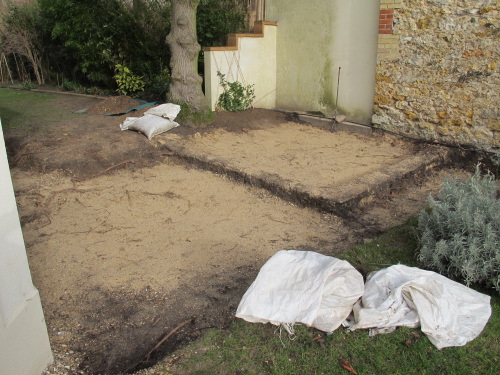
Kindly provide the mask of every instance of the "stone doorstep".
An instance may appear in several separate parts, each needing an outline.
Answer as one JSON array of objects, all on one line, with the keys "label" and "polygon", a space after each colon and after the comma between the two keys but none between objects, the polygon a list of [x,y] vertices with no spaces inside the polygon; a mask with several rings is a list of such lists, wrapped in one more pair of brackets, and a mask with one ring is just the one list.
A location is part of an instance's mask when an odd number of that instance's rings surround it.
[{"label": "stone doorstep", "polygon": [[343,122],[337,123],[336,123],[334,128],[339,131],[343,131],[355,133],[364,135],[368,136],[372,135],[372,128],[369,126],[359,124],[346,121]]},{"label": "stone doorstep", "polygon": [[372,134],[372,127],[347,121],[337,123],[334,119],[330,118],[316,116],[304,114],[298,114],[299,120],[307,123],[313,126],[322,128],[333,131],[343,131],[366,135],[369,136]]},{"label": "stone doorstep", "polygon": [[190,152],[183,142],[167,141],[161,146],[176,154],[174,156],[198,168],[220,174],[224,174],[230,178],[255,187],[262,188],[287,201],[323,212],[331,213],[344,218],[351,218],[376,198],[389,195],[391,190],[403,187],[417,178],[423,178],[433,170],[437,170],[447,164],[451,156],[449,150],[436,147],[429,147],[386,168],[360,177],[353,181],[343,184],[320,189],[316,194],[312,192],[299,181],[291,182],[282,178],[276,174],[265,174],[251,175],[230,165],[223,160],[212,158],[209,154],[202,155]]},{"label": "stone doorstep", "polygon": [[330,118],[323,117],[305,114],[298,114],[298,119],[303,122],[307,123],[313,126],[318,127],[324,128],[330,130],[332,129],[334,122],[334,120]]}]

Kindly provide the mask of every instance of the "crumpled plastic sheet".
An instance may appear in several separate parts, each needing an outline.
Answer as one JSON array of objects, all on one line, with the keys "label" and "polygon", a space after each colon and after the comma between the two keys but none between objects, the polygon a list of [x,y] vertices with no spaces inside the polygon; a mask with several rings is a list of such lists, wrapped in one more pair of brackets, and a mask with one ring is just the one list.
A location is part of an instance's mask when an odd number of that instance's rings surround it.
[{"label": "crumpled plastic sheet", "polygon": [[365,291],[363,296],[353,307],[354,321],[350,328],[355,329],[370,328],[370,335],[392,332],[398,326],[416,327],[420,326],[431,342],[438,348],[464,345],[478,336],[484,328],[491,314],[490,297],[449,279],[437,273],[403,265],[395,265],[370,274],[365,285]]},{"label": "crumpled plastic sheet", "polygon": [[326,332],[332,332],[345,320],[350,313],[354,304],[363,293],[364,284],[362,275],[346,261],[341,260],[314,252],[291,250],[281,250],[271,257],[264,265],[256,278],[243,297],[237,309],[236,316],[250,322],[268,323],[290,327],[297,323],[302,323]]},{"label": "crumpled plastic sheet", "polygon": [[284,326],[289,332],[293,332],[293,325],[299,322],[326,332],[332,332],[342,324],[352,330],[361,329],[370,329],[370,335],[393,332],[398,326],[419,327],[437,348],[464,345],[478,336],[484,328],[491,314],[490,297],[436,273],[402,265],[395,265],[370,274],[364,285],[362,275],[346,261],[309,251],[281,250],[273,256],[264,264],[256,278],[244,295],[237,309],[236,316],[249,322],[268,323]]}]

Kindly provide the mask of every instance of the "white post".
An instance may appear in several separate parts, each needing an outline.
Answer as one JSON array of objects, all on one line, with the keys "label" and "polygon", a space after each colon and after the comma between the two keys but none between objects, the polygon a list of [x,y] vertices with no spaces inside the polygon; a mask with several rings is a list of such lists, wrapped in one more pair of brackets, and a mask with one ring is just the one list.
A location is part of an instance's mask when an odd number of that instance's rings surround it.
[{"label": "white post", "polygon": [[30,272],[9,169],[5,147],[2,127],[0,121],[0,374],[11,375],[40,375],[53,360],[47,331],[38,290],[33,286]]}]

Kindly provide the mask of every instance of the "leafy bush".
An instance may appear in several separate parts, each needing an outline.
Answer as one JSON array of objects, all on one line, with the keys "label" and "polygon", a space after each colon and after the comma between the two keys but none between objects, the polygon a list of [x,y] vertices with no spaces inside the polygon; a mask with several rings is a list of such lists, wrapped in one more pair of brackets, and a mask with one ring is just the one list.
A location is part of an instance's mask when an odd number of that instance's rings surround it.
[{"label": "leafy bush", "polygon": [[123,95],[131,95],[135,94],[144,90],[144,84],[143,77],[135,75],[129,68],[120,64],[115,65],[116,73],[114,78],[118,86],[117,92]]},{"label": "leafy bush", "polygon": [[29,81],[24,81],[20,86],[22,90],[26,90],[29,91],[36,88],[36,86],[33,82]]},{"label": "leafy bush", "polygon": [[445,181],[439,195],[439,199],[435,200],[432,196],[429,197],[430,209],[421,211],[419,218],[420,240],[421,248],[418,258],[424,265],[441,273],[451,278],[462,280],[468,285],[472,283],[479,283],[494,287],[500,293],[500,200],[496,197],[497,191],[497,185],[493,176],[489,174],[481,176],[478,165],[475,173],[465,180],[451,179]]},{"label": "leafy bush", "polygon": [[[171,10],[171,0],[88,0],[84,1],[66,0],[39,0],[27,4],[1,1],[0,6],[8,10],[0,19],[0,52],[6,54],[9,62],[9,72],[18,73],[17,80],[26,81],[36,79],[38,84],[56,80],[58,85],[66,80],[82,86],[90,86],[102,89],[116,89],[114,77],[116,64],[124,65],[144,79],[144,99],[164,100],[170,81],[169,70],[170,52],[165,43],[165,37],[170,32]],[[200,0],[197,13],[198,41],[203,46],[225,45],[228,32],[245,32],[246,0]],[[203,72],[203,54],[200,53],[199,70]]]},{"label": "leafy bush", "polygon": [[[247,11],[247,0],[200,0],[197,10],[196,20],[197,24],[197,31],[198,43],[203,47],[225,46],[227,42],[227,36],[231,33],[243,33],[247,31],[246,17]],[[204,53],[200,50],[198,62],[198,70],[202,75],[204,71]]]},{"label": "leafy bush", "polygon": [[171,80],[170,74],[168,68],[164,68],[159,74],[155,75],[145,82],[145,91],[149,99],[153,101],[164,101],[166,98],[166,94],[168,93]]},{"label": "leafy bush", "polygon": [[168,65],[170,53],[164,41],[170,27],[170,0],[154,0],[130,2],[122,0],[90,0],[79,2],[72,0],[39,0],[41,12],[42,26],[44,34],[45,60],[49,62],[51,70],[56,71],[67,78],[85,85],[92,84],[111,89],[115,85],[114,74],[116,64],[122,64],[143,77],[145,81],[153,80]]},{"label": "leafy bush", "polygon": [[490,154],[490,160],[493,165],[493,169],[495,170],[495,174],[497,177],[500,173],[500,151],[497,151]]},{"label": "leafy bush", "polygon": [[71,81],[66,79],[64,79],[62,85],[64,90],[67,91],[73,91],[75,92],[80,90],[81,89],[81,85],[76,82]]},{"label": "leafy bush", "polygon": [[247,109],[251,106],[253,101],[255,98],[253,85],[243,86],[239,81],[233,82],[229,82],[225,79],[225,75],[219,72],[217,72],[220,82],[224,89],[224,92],[219,96],[217,105],[222,109],[228,111],[242,111]]},{"label": "leafy bush", "polygon": [[201,0],[197,9],[197,34],[199,44],[203,47],[222,46],[226,45],[227,37],[228,33],[241,33],[245,32],[247,27],[245,22],[247,9],[246,0]]}]

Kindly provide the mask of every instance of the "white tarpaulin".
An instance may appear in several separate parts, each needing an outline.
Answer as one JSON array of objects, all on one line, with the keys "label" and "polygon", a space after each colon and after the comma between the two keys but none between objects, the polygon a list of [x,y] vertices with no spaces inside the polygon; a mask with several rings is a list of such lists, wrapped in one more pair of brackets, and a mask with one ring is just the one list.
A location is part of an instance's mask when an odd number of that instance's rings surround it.
[{"label": "white tarpaulin", "polygon": [[351,329],[371,328],[370,335],[391,332],[398,326],[404,326],[416,328],[420,325],[422,332],[428,335],[431,342],[439,349],[452,346],[462,346],[475,338],[481,333],[491,314],[490,297],[475,291],[463,285],[436,273],[402,265],[396,265],[370,274],[365,285],[365,292],[361,300],[353,307],[354,319],[354,324]]},{"label": "white tarpaulin", "polygon": [[360,298],[364,290],[363,276],[346,261],[341,260],[310,251],[281,250],[272,257],[264,264],[256,278],[243,297],[236,312],[236,316],[250,322],[268,323],[289,326],[299,322],[326,332],[333,332],[349,315],[355,302]]}]

